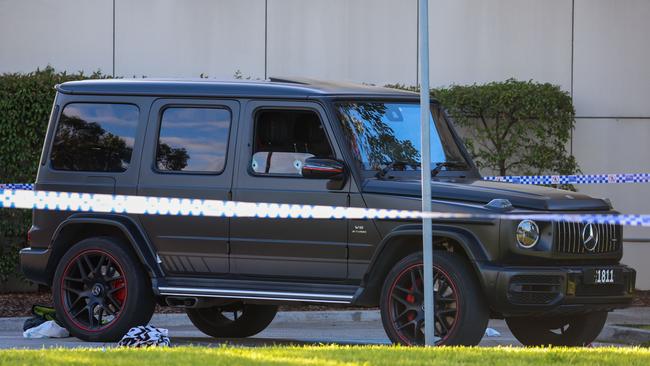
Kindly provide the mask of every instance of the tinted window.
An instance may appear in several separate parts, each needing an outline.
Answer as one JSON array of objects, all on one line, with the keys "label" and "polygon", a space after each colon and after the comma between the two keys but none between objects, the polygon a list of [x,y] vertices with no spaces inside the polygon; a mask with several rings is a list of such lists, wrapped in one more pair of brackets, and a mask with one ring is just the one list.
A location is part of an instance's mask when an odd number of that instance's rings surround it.
[{"label": "tinted window", "polygon": [[76,171],[123,172],[128,168],[131,159],[138,121],[139,111],[136,106],[127,104],[97,104],[73,103],[65,106],[61,115],[52,147],[51,164],[54,169]]},{"label": "tinted window", "polygon": [[298,110],[266,110],[256,113],[253,153],[251,167],[255,174],[270,174],[300,176],[302,167],[307,159],[312,157],[325,158],[333,158],[334,156],[319,116],[314,111]]},{"label": "tinted window", "polygon": [[219,173],[224,170],[230,124],[230,112],[224,109],[210,108],[166,108],[163,113],[158,144],[156,163],[158,170],[162,171]]}]

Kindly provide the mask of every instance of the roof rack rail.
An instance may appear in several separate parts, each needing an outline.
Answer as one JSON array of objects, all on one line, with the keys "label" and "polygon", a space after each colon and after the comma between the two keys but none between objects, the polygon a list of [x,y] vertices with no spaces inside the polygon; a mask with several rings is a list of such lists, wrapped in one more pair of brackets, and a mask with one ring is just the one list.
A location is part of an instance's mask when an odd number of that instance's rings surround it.
[{"label": "roof rack rail", "polygon": [[313,84],[313,80],[312,80],[305,78],[301,78],[295,77],[297,78],[285,77],[276,77],[272,76],[267,79],[271,82],[289,83],[294,84],[308,85]]}]

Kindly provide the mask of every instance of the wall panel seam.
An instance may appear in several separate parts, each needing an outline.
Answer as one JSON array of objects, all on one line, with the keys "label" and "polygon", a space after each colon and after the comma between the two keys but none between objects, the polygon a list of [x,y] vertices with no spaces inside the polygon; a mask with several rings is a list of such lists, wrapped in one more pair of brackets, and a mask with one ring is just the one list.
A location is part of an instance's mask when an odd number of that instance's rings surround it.
[{"label": "wall panel seam", "polygon": [[641,120],[650,119],[650,116],[598,116],[576,116],[573,118],[578,119],[612,119],[631,120]]}]

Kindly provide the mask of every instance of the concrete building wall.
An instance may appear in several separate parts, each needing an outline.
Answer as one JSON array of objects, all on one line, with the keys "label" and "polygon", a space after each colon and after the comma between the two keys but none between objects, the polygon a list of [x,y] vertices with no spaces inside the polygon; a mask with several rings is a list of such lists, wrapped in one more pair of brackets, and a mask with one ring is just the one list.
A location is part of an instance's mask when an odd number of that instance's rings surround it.
[{"label": "concrete building wall", "polygon": [[650,59],[650,21],[650,2],[646,0],[627,0],[622,2],[613,0],[575,0],[574,63],[574,101],[578,116],[584,117],[637,118],[650,118],[650,70],[648,66]]},{"label": "concrete building wall", "polygon": [[107,74],[112,72],[112,59],[113,37],[112,26],[113,18],[111,1],[103,0],[76,0],[54,1],[42,0],[24,1],[0,0],[0,72],[30,72],[39,67],[50,65],[60,70],[67,70],[74,72],[82,70],[93,71],[100,69]]},{"label": "concrete building wall", "polygon": [[[576,126],[573,136],[573,151],[584,173],[650,172],[650,165],[647,159],[650,155],[650,68],[647,63],[650,58],[650,21],[650,2],[645,0],[575,0],[574,28],[573,95],[577,115]],[[596,196],[610,197],[618,210],[625,213],[650,213],[650,184],[592,185],[580,186],[580,191]],[[626,227],[624,233],[626,241],[623,261],[638,269],[638,288],[650,289],[650,268],[646,265],[650,258],[650,229]]]},{"label": "concrete building wall", "polygon": [[430,72],[432,85],[467,84],[504,80],[510,78],[525,80],[531,79],[561,85],[566,91],[571,89],[571,56],[572,2],[568,0],[429,0],[430,30]]},{"label": "concrete building wall", "polygon": [[[221,79],[231,78],[238,69],[245,76],[264,78],[273,75],[292,75],[380,84],[397,82],[412,85],[417,82],[417,0],[58,0],[0,0],[0,72],[27,72],[49,64],[60,70],[91,72],[98,69],[117,76],[180,77],[198,77],[202,74]],[[650,41],[650,0],[430,0],[431,82],[433,86],[502,80],[513,77],[557,84],[573,96],[578,116],[572,142],[572,150],[585,173],[648,172],[650,128]],[[579,190],[596,196],[611,197],[616,208],[625,213],[650,213],[650,185],[579,185]],[[624,261],[639,269],[639,288],[650,289],[650,268],[644,264],[650,257],[650,230],[627,228]]]},{"label": "concrete building wall", "polygon": [[130,77],[144,75],[148,77],[198,77],[203,74],[209,77],[222,79],[232,78],[236,70],[240,69],[251,75],[263,76],[265,64],[265,9],[263,1],[255,0],[222,1],[202,0],[140,0],[136,1],[124,0],[116,0],[115,8],[115,75]]},{"label": "concrete building wall", "polygon": [[305,75],[327,79],[382,84],[399,82],[414,85],[417,79],[417,1],[371,0],[342,0],[320,1],[286,0],[268,0],[268,75]]}]

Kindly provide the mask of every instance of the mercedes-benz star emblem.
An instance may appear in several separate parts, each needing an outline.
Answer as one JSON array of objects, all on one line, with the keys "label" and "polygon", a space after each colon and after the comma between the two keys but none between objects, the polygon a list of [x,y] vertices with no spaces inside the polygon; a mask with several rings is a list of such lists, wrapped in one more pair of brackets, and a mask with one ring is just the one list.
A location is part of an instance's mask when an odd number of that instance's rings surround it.
[{"label": "mercedes-benz star emblem", "polygon": [[599,242],[599,234],[596,225],[591,223],[584,226],[582,233],[582,238],[584,247],[589,251],[594,251]]},{"label": "mercedes-benz star emblem", "polygon": [[102,290],[102,289],[101,285],[97,284],[92,288],[91,292],[93,296],[99,296],[101,294]]}]

